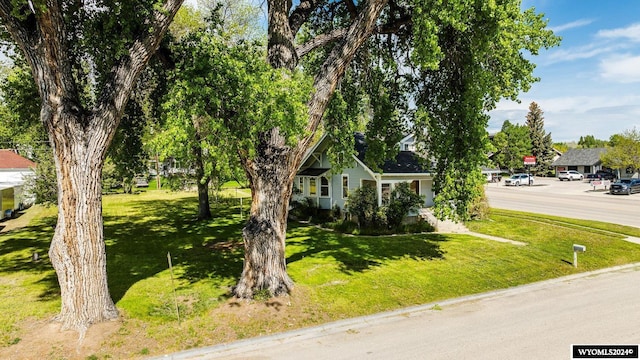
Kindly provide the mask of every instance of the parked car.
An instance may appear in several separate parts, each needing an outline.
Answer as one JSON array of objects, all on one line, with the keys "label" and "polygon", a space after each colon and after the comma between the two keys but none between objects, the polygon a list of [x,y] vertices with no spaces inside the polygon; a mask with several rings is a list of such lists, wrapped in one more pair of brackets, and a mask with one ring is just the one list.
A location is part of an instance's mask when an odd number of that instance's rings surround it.
[{"label": "parked car", "polygon": [[604,170],[599,170],[595,173],[587,175],[587,179],[590,180],[615,180],[617,177],[613,172]]},{"label": "parked car", "polygon": [[558,174],[558,179],[561,181],[567,180],[568,181],[579,180],[583,180],[584,179],[584,175],[574,170],[571,170],[567,171],[560,171]]},{"label": "parked car", "polygon": [[534,177],[527,174],[521,173],[519,174],[515,174],[513,175],[509,178],[505,179],[505,185],[508,186],[516,186],[532,184],[534,183]]},{"label": "parked car", "polygon": [[625,194],[629,195],[633,193],[640,192],[640,179],[621,179],[610,186],[610,194]]}]

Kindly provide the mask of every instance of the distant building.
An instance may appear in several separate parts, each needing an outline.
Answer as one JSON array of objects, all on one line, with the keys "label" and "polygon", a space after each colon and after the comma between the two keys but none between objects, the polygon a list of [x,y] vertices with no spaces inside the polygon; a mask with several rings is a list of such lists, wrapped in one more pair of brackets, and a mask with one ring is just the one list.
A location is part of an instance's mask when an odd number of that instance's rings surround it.
[{"label": "distant building", "polygon": [[583,149],[573,148],[567,151],[554,161],[552,164],[556,172],[563,171],[574,170],[584,174],[593,173],[603,168],[600,158],[601,155],[606,152],[606,148],[587,148]]},{"label": "distant building", "polygon": [[11,217],[14,211],[22,208],[25,203],[31,203],[33,199],[29,200],[24,198],[22,188],[28,177],[35,176],[35,163],[19,155],[13,150],[0,149],[0,219],[7,217]]}]

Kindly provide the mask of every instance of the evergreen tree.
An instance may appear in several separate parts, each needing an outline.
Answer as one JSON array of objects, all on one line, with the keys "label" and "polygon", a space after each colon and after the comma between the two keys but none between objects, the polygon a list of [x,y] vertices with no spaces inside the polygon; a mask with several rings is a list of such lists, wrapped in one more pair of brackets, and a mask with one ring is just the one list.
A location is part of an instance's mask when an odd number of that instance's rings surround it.
[{"label": "evergreen tree", "polygon": [[553,153],[553,144],[550,133],[546,134],[544,127],[544,120],[543,113],[537,103],[532,102],[529,107],[529,112],[526,117],[526,125],[529,129],[529,134],[531,142],[531,155],[536,156],[536,165],[531,168],[532,172],[541,175],[546,175],[550,172],[554,154]]}]

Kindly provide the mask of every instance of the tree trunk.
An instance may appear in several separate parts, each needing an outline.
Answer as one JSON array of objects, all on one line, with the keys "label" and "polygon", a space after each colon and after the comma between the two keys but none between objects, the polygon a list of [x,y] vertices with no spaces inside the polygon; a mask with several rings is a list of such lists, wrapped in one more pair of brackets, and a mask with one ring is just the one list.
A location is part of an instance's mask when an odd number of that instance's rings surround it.
[{"label": "tree trunk", "polygon": [[76,122],[76,129],[71,131],[72,125],[70,120],[65,127],[66,136],[57,131],[52,137],[53,150],[57,173],[58,193],[58,217],[57,224],[49,252],[50,259],[58,277],[61,293],[61,311],[57,318],[62,324],[64,329],[74,329],[83,332],[93,323],[118,318],[118,313],[110,296],[107,283],[106,256],[102,220],[101,191],[101,176],[104,160],[101,142],[105,141],[105,137],[87,135],[84,128]]},{"label": "tree trunk", "polygon": [[207,179],[199,180],[197,184],[198,190],[198,199],[199,207],[198,216],[198,220],[204,220],[212,218],[212,214],[210,209],[209,192],[209,177],[205,178]]},{"label": "tree trunk", "polygon": [[198,215],[198,220],[212,219],[212,215],[210,210],[209,191],[209,186],[210,176],[205,174],[205,168],[201,143],[200,125],[198,120],[194,120],[195,136],[195,141],[192,147],[192,151],[195,158],[196,174],[198,193],[198,202],[199,206]]},{"label": "tree trunk", "polygon": [[[359,48],[372,32],[377,19],[388,0],[369,1],[348,29],[341,44],[334,47],[324,62],[314,81],[315,92],[307,105],[309,109],[308,134],[293,149],[286,146],[284,137],[280,136],[279,129],[275,128],[263,134],[258,141],[255,158],[241,160],[250,183],[252,194],[252,201],[250,218],[243,230],[245,254],[243,271],[239,282],[232,292],[238,298],[252,298],[257,291],[267,290],[270,295],[277,296],[290,292],[293,288],[293,283],[286,271],[285,248],[288,208],[294,178],[303,156],[310,145],[328,103],[347,66]],[[285,67],[291,70],[297,65],[297,56],[294,44],[294,35],[287,19],[292,3],[287,0],[269,0],[269,23],[268,62],[275,68]]]},{"label": "tree trunk", "polygon": [[285,243],[289,200],[291,195],[291,188],[296,169],[290,162],[291,150],[284,145],[284,141],[279,135],[276,128],[271,133],[271,138],[261,140],[261,145],[255,158],[251,160],[244,160],[243,164],[249,180],[252,193],[252,200],[250,216],[243,230],[243,235],[245,251],[243,271],[239,282],[233,291],[235,296],[241,298],[252,298],[258,291],[266,291],[273,296],[285,295],[293,289],[293,282],[286,272]]}]

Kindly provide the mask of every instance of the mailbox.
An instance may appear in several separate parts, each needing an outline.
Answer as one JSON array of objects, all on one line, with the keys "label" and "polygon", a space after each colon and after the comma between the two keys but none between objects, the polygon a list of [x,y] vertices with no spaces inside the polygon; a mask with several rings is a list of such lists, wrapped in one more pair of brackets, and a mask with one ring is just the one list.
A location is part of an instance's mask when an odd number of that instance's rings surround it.
[{"label": "mailbox", "polygon": [[581,245],[573,244],[573,251],[576,252],[585,252],[586,250],[586,246]]}]

